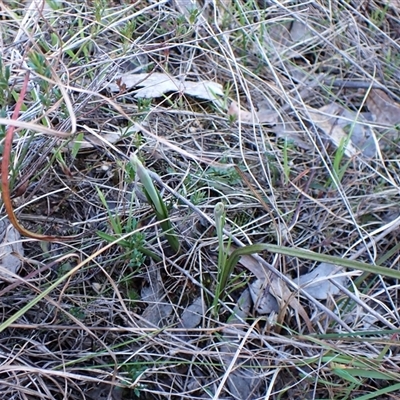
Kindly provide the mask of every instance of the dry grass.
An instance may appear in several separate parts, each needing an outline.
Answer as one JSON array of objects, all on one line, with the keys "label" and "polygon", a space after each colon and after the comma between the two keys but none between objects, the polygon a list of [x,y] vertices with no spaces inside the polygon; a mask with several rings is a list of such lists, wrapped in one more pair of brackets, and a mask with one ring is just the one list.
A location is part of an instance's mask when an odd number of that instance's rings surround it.
[{"label": "dry grass", "polygon": [[[15,133],[10,179],[13,189],[13,206],[22,225],[34,232],[60,236],[76,235],[75,241],[49,243],[21,237],[24,253],[18,275],[5,275],[0,286],[2,323],[0,327],[0,397],[6,399],[309,399],[394,399],[400,397],[400,379],[397,335],[400,328],[398,280],[349,270],[351,284],[326,300],[313,299],[290,288],[293,296],[278,300],[278,313],[261,316],[243,294],[254,277],[244,262],[235,266],[217,314],[212,307],[217,278],[218,240],[214,223],[214,207],[222,201],[226,207],[226,230],[235,246],[271,243],[398,269],[399,172],[397,129],[386,134],[378,122],[366,122],[381,145],[377,156],[367,157],[360,152],[348,158],[315,123],[309,112],[334,102],[354,112],[368,113],[368,91],[383,87],[392,99],[399,101],[399,9],[397,2],[272,2],[225,1],[213,6],[198,2],[199,15],[184,11],[182,2],[137,2],[133,4],[95,0],[91,2],[54,2],[53,10],[11,1],[1,4],[1,36],[0,117],[10,119],[27,69],[32,73],[20,120],[34,124],[22,127]],[[245,110],[275,109],[278,117],[274,124],[250,124],[226,114],[229,108],[173,92],[162,98],[138,99],[121,85],[119,94],[106,89],[123,71],[162,72],[191,81],[210,80],[224,85],[226,106],[235,101]],[[134,152],[154,175],[181,244],[181,253],[172,254],[128,158]],[[265,252],[255,259],[268,287],[275,274],[293,279],[317,266],[314,261]],[[196,300],[200,306],[200,318],[187,329],[185,313]],[[65,139],[46,134],[39,125],[71,135]],[[119,141],[110,140],[110,134],[120,134]],[[5,68],[9,68],[10,78],[4,77]],[[303,317],[300,310],[305,310],[309,323]],[[77,143],[85,135],[86,145]]]}]

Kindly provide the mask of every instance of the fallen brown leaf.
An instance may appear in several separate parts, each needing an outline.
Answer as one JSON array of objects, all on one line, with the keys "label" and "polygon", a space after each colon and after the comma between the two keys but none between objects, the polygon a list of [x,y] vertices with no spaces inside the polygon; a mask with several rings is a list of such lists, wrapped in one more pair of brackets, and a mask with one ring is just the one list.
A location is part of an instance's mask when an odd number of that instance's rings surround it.
[{"label": "fallen brown leaf", "polygon": [[234,101],[232,101],[228,109],[228,116],[234,116],[238,119],[243,123],[258,123],[263,124],[261,123],[276,124],[278,117],[278,113],[273,110],[269,110],[262,108],[257,112],[253,113],[246,110],[241,109],[238,104]]},{"label": "fallen brown leaf", "polygon": [[12,274],[16,274],[20,268],[22,264],[22,258],[24,254],[24,249],[22,245],[21,238],[19,233],[10,223],[8,219],[4,219],[0,221],[0,267],[6,269],[3,271],[0,272],[0,276],[4,274],[7,269]]},{"label": "fallen brown leaf", "polygon": [[[325,133],[337,147],[341,146],[342,142],[348,139],[347,135],[341,127],[337,123],[337,118],[340,114],[341,110],[340,106],[333,103],[324,106],[319,109],[309,109],[309,115],[311,118],[313,123]],[[345,154],[349,157],[354,156],[357,152],[356,148],[350,142],[346,145]]]},{"label": "fallen brown leaf", "polygon": [[294,293],[291,292],[285,283],[280,279],[275,277],[271,280],[270,285],[271,293],[279,300],[281,301],[281,309],[286,303],[301,316],[305,323],[309,331],[310,332],[314,332],[311,321],[308,316],[305,310],[296,298]]},{"label": "fallen brown leaf", "polygon": [[392,100],[383,90],[377,89],[371,89],[371,90],[366,100],[366,103],[369,110],[373,115],[375,121],[380,124],[392,126],[400,123],[400,105]]}]

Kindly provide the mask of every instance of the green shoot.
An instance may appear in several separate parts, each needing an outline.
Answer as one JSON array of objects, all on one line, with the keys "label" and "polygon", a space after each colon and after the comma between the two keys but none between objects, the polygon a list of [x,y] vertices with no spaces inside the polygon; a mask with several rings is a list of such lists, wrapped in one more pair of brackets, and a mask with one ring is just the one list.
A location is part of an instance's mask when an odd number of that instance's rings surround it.
[{"label": "green shoot", "polygon": [[155,187],[149,173],[137,157],[134,154],[131,158],[131,162],[139,179],[143,185],[143,190],[146,197],[153,209],[170,246],[177,253],[180,251],[180,243],[172,227],[167,208],[160,194]]},{"label": "green shoot", "polygon": [[[143,232],[138,232],[117,243],[128,251],[126,255],[129,259],[129,265],[134,268],[139,268],[144,263],[146,255],[157,262],[160,261],[160,257],[145,247],[145,236]],[[100,238],[110,243],[114,242],[118,238],[125,236],[129,233],[137,230],[138,221],[130,216],[126,222],[122,222],[120,217],[112,213],[108,205],[105,196],[98,187],[97,189],[98,195],[102,204],[106,208],[111,226],[115,236],[99,231],[97,233]]]},{"label": "green shoot", "polygon": [[75,160],[78,154],[83,142],[84,136],[85,135],[81,132],[74,138],[72,147],[71,152],[72,161],[73,160]]},{"label": "green shoot", "polygon": [[234,266],[233,264],[229,265],[227,262],[228,255],[224,245],[224,235],[225,217],[226,219],[225,211],[223,203],[219,203],[215,206],[214,213],[216,228],[216,232],[218,240],[218,265],[217,282],[213,304],[214,314],[217,315],[219,307],[218,306],[218,302],[224,298],[223,294],[227,287],[228,282],[233,270]]},{"label": "green shoot", "polygon": [[284,177],[284,184],[287,185],[290,179],[290,167],[288,157],[288,141],[289,140],[285,139],[283,149],[283,157]]}]

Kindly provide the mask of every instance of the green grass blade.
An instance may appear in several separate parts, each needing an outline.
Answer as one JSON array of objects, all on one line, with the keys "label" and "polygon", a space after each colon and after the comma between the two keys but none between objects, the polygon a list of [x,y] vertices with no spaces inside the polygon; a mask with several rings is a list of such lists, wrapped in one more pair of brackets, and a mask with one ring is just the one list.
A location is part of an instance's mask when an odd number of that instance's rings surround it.
[{"label": "green grass blade", "polygon": [[367,272],[393,278],[400,279],[400,271],[377,265],[372,265],[367,263],[350,260],[344,258],[317,253],[312,251],[269,244],[257,244],[243,247],[235,250],[231,255],[228,260],[229,267],[232,268],[236,265],[242,255],[249,255],[258,253],[263,251],[267,251],[284,255],[333,264],[356,270]]},{"label": "green grass blade", "polygon": [[400,279],[400,271],[381,266],[368,264],[369,263],[360,262],[339,257],[326,255],[313,252],[314,251],[286,247],[266,244],[264,249],[271,252],[295,257],[334,264],[356,270],[359,270],[393,278]]},{"label": "green grass blade", "polygon": [[392,385],[382,389],[380,389],[366,395],[355,398],[353,399],[356,400],[367,400],[374,399],[379,398],[377,399],[383,398],[380,396],[396,391],[400,390],[400,382],[396,384]]},{"label": "green grass blade", "polygon": [[96,187],[97,192],[100,200],[104,207],[106,208],[110,223],[113,230],[115,234],[121,235],[123,230],[120,219],[119,219],[118,215],[113,215],[109,207],[106,199],[104,195],[98,187]]}]

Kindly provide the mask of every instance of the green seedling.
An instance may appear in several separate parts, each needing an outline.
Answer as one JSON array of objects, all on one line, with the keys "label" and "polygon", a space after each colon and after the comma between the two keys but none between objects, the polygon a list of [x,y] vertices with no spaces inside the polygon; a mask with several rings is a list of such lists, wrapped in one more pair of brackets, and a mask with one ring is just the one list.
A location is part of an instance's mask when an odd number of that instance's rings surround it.
[{"label": "green seedling", "polygon": [[0,105],[5,107],[8,103],[9,95],[9,89],[10,87],[9,83],[10,75],[10,67],[8,66],[4,66],[3,63],[1,56],[0,59]]},{"label": "green seedling", "polygon": [[122,36],[130,40],[132,39],[136,31],[137,27],[137,21],[135,20],[130,20],[132,21],[127,21],[126,24],[123,25],[119,28],[121,36]]},{"label": "green seedling", "polygon": [[96,0],[94,3],[94,14],[96,21],[97,22],[101,22],[106,10],[107,2],[103,0]]},{"label": "green seedling", "polygon": [[180,244],[178,239],[173,230],[169,215],[168,210],[158,190],[156,189],[148,171],[134,154],[131,158],[131,162],[139,179],[143,186],[143,190],[146,197],[153,209],[168,242],[172,249],[177,253],[180,251]]},{"label": "green seedling", "polygon": [[284,184],[287,185],[290,179],[290,168],[288,154],[288,141],[289,140],[285,139],[283,149],[283,164],[284,180]]},{"label": "green seedling", "polygon": [[138,111],[139,113],[144,112],[149,112],[151,109],[152,101],[154,101],[150,98],[140,98],[138,101],[137,105],[138,107]]},{"label": "green seedling", "polygon": [[378,7],[371,12],[370,21],[371,22],[378,28],[380,28],[386,19],[387,17],[387,13],[389,8],[390,2],[388,2],[382,7]]},{"label": "green seedling", "polygon": [[217,285],[215,291],[214,301],[213,304],[214,314],[217,315],[218,313],[218,305],[219,301],[224,299],[223,293],[224,293],[228,283],[229,277],[231,276],[234,266],[233,264],[229,265],[227,264],[228,254],[225,248],[224,243],[224,232],[225,220],[226,216],[224,207],[223,203],[218,203],[215,207],[214,212],[215,224],[216,228],[216,232],[218,240],[218,262]]},{"label": "green seedling", "polygon": [[[145,235],[141,232],[137,232],[126,239],[120,240],[118,244],[122,247],[128,250],[127,256],[130,261],[128,265],[136,269],[144,263],[146,256],[151,258],[158,263],[161,259],[154,253],[149,250],[145,247]],[[130,216],[124,224],[119,216],[112,213],[103,194],[99,188],[96,188],[101,202],[107,211],[111,227],[115,235],[111,235],[100,231],[96,232],[100,238],[110,243],[114,242],[118,238],[125,236],[130,232],[134,232],[137,228],[137,220]]]},{"label": "green seedling", "polygon": [[349,136],[345,139],[342,138],[338,147],[335,153],[335,156],[333,162],[333,173],[338,184],[340,182],[346,170],[347,164],[347,162],[345,166],[346,167],[341,166],[342,161],[345,153],[346,148],[349,142],[350,136]]},{"label": "green seedling", "polygon": [[[29,55],[29,59],[28,64],[31,69],[36,72],[37,75],[42,76],[47,79],[51,79],[52,74],[51,69],[45,57],[40,53],[32,51]],[[39,83],[41,91],[35,96],[36,92],[31,90],[31,94],[33,98],[38,97],[37,100],[39,100],[45,107],[49,107],[52,103],[51,95],[50,84],[47,80],[41,79],[40,78]]]},{"label": "green seedling", "polygon": [[176,23],[175,27],[176,37],[178,37],[185,36],[188,32],[188,28],[186,24],[186,19],[184,15],[179,15],[177,19],[176,18]]},{"label": "green seedling", "polygon": [[[47,62],[47,61],[43,55],[37,52],[32,51],[29,55],[29,59],[28,63],[29,67],[33,69],[37,74],[45,77],[50,79],[51,77],[51,70]],[[46,84],[48,84],[47,80],[46,82],[45,80]]]},{"label": "green seedling", "polygon": [[[230,188],[241,183],[242,181],[242,177],[240,173],[241,164],[236,167],[229,166],[223,167],[210,166],[205,172],[204,177],[207,181],[207,184],[218,190],[224,190],[224,188]],[[230,162],[225,157],[219,161],[222,164],[226,164]]]},{"label": "green seedling", "polygon": [[69,171],[69,168],[66,161],[65,162],[65,158],[62,152],[58,150],[55,153],[55,158],[62,170],[65,172]]},{"label": "green seedling", "polygon": [[200,10],[196,8],[193,8],[189,10],[189,22],[190,24],[194,24],[197,20],[200,15],[201,15],[201,11]]},{"label": "green seedling", "polygon": [[81,148],[83,141],[84,137],[84,133],[82,132],[81,132],[74,138],[71,150],[71,156],[72,160],[75,160]]}]

